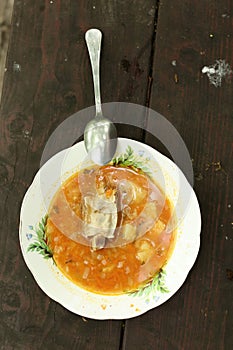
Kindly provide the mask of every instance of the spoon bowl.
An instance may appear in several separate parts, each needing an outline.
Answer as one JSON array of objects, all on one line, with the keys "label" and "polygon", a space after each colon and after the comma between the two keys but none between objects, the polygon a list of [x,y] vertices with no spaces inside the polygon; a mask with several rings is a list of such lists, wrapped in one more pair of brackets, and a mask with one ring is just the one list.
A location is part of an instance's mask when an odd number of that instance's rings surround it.
[{"label": "spoon bowl", "polygon": [[86,126],[84,133],[84,142],[85,146],[90,158],[96,163],[100,165],[107,164],[113,157],[115,153],[117,146],[117,133],[115,125],[107,118],[101,117],[103,118],[96,118],[91,120]]},{"label": "spoon bowl", "polygon": [[100,165],[107,164],[113,157],[116,151],[117,145],[117,133],[115,125],[108,119],[103,116],[101,104],[100,85],[99,70],[102,33],[97,29],[91,29],[86,32],[85,37],[90,59],[92,70],[94,89],[95,100],[96,110],[96,114],[95,118],[90,121],[86,126],[84,133],[84,141],[85,147],[91,160]]}]

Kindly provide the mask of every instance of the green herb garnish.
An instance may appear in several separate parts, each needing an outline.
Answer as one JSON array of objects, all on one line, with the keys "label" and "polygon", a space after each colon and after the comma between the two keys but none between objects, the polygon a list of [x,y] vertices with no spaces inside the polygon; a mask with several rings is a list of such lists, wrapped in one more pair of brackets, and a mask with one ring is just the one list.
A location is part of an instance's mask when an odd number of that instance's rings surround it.
[{"label": "green herb garnish", "polygon": [[135,291],[128,293],[132,296],[136,296],[139,297],[144,296],[142,297],[147,297],[153,293],[159,292],[160,293],[169,293],[169,291],[167,287],[166,288],[165,280],[166,272],[162,269],[160,269],[160,270],[152,280],[146,285],[142,287]]},{"label": "green herb garnish", "polygon": [[42,219],[41,221],[36,228],[32,228],[34,227],[32,226],[29,227],[35,232],[36,236],[34,234],[34,242],[30,244],[27,250],[27,252],[31,252],[35,251],[42,255],[45,259],[48,259],[53,257],[53,254],[51,250],[47,244],[46,228],[47,218],[48,220],[48,215],[45,215]]},{"label": "green herb garnish", "polygon": [[138,156],[135,155],[133,149],[129,146],[128,146],[125,153],[121,155],[118,157],[114,158],[111,162],[112,165],[118,165],[123,167],[127,167],[129,166],[140,170],[150,176],[152,174],[151,173],[147,166],[145,165],[148,160],[149,159],[143,159],[142,161],[142,157]]}]

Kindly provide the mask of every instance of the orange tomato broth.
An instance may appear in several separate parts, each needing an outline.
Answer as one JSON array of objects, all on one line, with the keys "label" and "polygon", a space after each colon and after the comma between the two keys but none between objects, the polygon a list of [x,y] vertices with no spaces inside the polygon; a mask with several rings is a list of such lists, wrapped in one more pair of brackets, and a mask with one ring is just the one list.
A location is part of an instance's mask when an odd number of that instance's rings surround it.
[{"label": "orange tomato broth", "polygon": [[[90,246],[80,243],[71,239],[60,231],[54,221],[53,209],[56,208],[57,216],[62,223],[72,220],[68,217],[66,210],[62,211],[63,202],[61,198],[66,198],[70,207],[75,214],[80,217],[80,203],[82,195],[79,186],[80,173],[76,173],[63,183],[51,202],[46,228],[48,244],[53,253],[53,257],[57,266],[66,277],[79,286],[91,292],[110,295],[123,293],[135,290],[142,285],[151,280],[167,261],[172,253],[175,241],[175,231],[169,234],[164,232],[158,232],[158,225],[156,224],[147,232],[141,237],[130,243],[124,245],[93,251]],[[133,181],[137,186],[141,186],[145,188],[148,186],[148,177],[141,173],[133,171],[129,168],[116,167],[110,166],[103,166],[100,171],[104,174],[108,174],[114,171],[115,177],[119,179],[124,178]],[[150,242],[153,246],[153,253],[147,261],[142,264],[137,257],[138,246],[144,242]],[[172,214],[172,205],[168,198],[165,198],[164,205],[160,214],[158,222],[167,224]],[[146,203],[143,199],[139,205],[137,205],[137,213],[140,213]],[[64,233],[64,225],[62,230]]]}]

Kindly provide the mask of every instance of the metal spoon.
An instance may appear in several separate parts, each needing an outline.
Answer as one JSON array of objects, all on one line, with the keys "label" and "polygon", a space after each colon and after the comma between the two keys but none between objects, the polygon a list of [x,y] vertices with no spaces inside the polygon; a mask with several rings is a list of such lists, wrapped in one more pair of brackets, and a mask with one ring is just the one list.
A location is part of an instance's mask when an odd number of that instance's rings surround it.
[{"label": "metal spoon", "polygon": [[113,157],[115,153],[117,145],[117,133],[115,125],[108,119],[103,116],[101,105],[100,88],[99,68],[100,64],[100,57],[101,45],[102,33],[97,29],[91,29],[86,32],[85,37],[86,43],[88,48],[91,65],[92,69],[94,89],[95,100],[96,110],[96,116],[86,125],[84,133],[84,141],[86,149],[90,158],[96,163],[100,165],[107,164]]}]

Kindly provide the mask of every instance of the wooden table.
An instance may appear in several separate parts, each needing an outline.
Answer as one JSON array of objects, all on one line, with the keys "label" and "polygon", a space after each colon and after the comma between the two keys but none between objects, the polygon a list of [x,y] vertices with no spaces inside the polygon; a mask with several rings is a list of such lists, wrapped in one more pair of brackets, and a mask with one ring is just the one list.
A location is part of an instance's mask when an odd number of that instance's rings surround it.
[{"label": "wooden table", "polygon": [[[233,4],[231,0],[211,1],[169,0],[107,1],[81,0],[57,0],[49,1],[15,0],[11,39],[8,54],[1,108],[0,202],[1,220],[0,255],[0,348],[5,350],[12,349],[112,349],[167,350],[175,349],[207,349],[211,350],[232,349],[233,339],[233,292],[232,143],[233,128],[232,93],[232,81],[230,75],[218,88],[211,84],[206,74],[202,74],[202,67],[214,64],[217,59],[223,59],[233,68],[233,16]],[[148,106],[165,116],[179,132],[187,146],[193,161],[195,180],[195,190],[200,202],[203,223],[199,256],[185,283],[169,301],[139,317],[128,320],[108,321],[84,320],[50,299],[40,290],[26,266],[21,255],[18,238],[19,212],[23,196],[38,169],[43,148],[48,138],[56,127],[73,113],[93,104],[92,81],[89,62],[83,34],[90,27],[100,28],[104,34],[101,69],[103,102],[119,101],[130,102]],[[122,126],[118,128],[119,136],[130,137],[149,144],[166,153],[165,148],[143,130]]]}]

